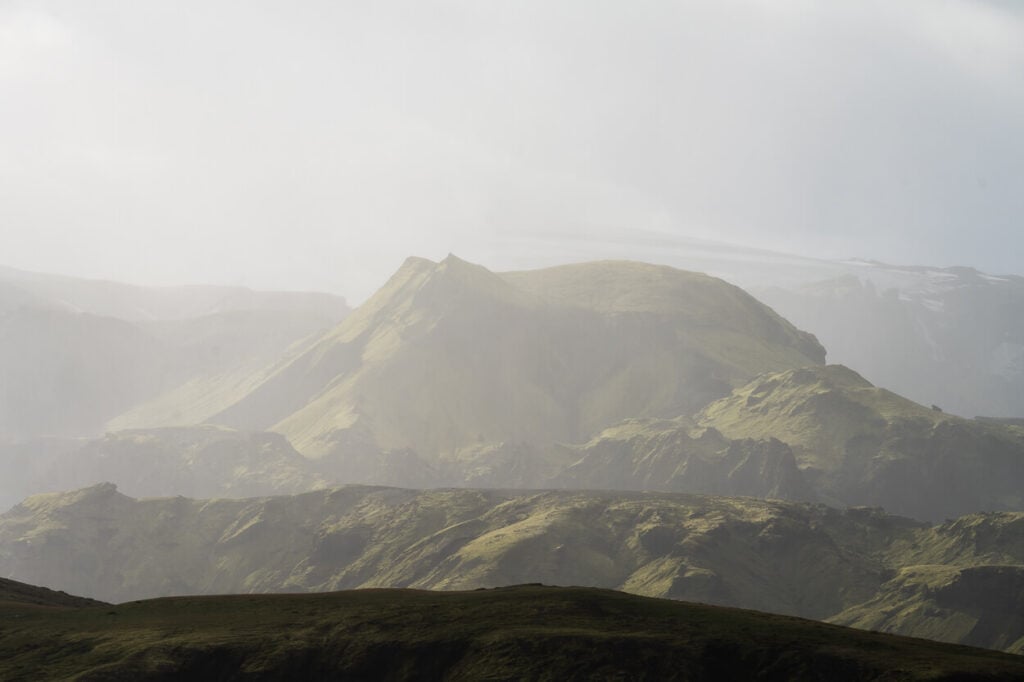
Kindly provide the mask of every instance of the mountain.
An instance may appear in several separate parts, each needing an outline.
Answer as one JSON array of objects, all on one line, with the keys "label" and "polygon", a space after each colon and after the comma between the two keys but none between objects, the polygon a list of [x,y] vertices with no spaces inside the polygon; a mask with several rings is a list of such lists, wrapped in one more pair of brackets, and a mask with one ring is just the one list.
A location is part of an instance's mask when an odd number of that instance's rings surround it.
[{"label": "mountain", "polygon": [[172,372],[159,391],[135,403],[106,422],[105,431],[200,424],[212,405],[218,405],[250,390],[261,381],[268,365],[306,348],[347,313],[343,306],[333,316],[323,317],[300,311],[274,310],[234,311],[183,320],[168,320],[139,323],[169,348],[166,356],[171,363]]},{"label": "mountain", "polygon": [[895,513],[926,519],[940,519],[981,510],[1024,510],[1024,428],[988,420],[968,420],[920,405],[871,384],[855,372],[843,366],[832,365],[765,374],[705,408],[697,418],[698,424],[716,429],[729,438],[775,438],[790,446],[804,476],[821,500],[838,505],[877,505]]},{"label": "mountain", "polygon": [[524,585],[490,590],[444,593],[403,590],[368,590],[309,595],[232,596],[161,599],[97,608],[30,611],[0,604],[0,619],[18,618],[19,628],[0,628],[0,675],[6,679],[280,680],[285,679],[415,680],[554,680],[624,679],[647,680],[790,679],[938,681],[1012,680],[1024,677],[1024,659],[995,652],[847,629],[798,619],[739,610],[638,597],[605,590]]},{"label": "mountain", "polygon": [[[1020,274],[986,273],[973,268],[890,264],[861,259],[821,259],[704,240],[691,239],[652,230],[634,229],[606,239],[572,244],[575,259],[605,258],[611,253],[619,257],[669,265],[718,277],[743,288],[801,329],[813,333],[829,352],[829,362],[851,366],[871,381],[925,405],[936,404],[957,415],[1024,418],[1024,278]],[[503,243],[502,259],[508,263],[535,263],[546,253],[565,252],[565,239],[536,234],[530,241]]]},{"label": "mountain", "polygon": [[782,442],[774,439],[728,439],[715,429],[695,427],[682,418],[671,420],[630,420],[605,430],[587,444],[561,447],[563,453],[571,453],[572,462],[544,482],[561,488],[672,491],[734,496],[747,496],[796,500],[814,500],[816,496],[799,469],[792,450]]},{"label": "mountain", "polygon": [[11,472],[0,481],[0,507],[5,509],[28,495],[38,492],[76,489],[110,480],[116,481],[122,490],[137,496],[245,497],[303,492],[327,486],[327,480],[317,473],[312,462],[299,455],[280,434],[261,432],[239,432],[225,427],[207,426],[125,430],[109,434],[97,439],[39,439],[0,449],[0,471]]},{"label": "mountain", "polygon": [[[194,318],[130,321],[48,307],[20,307],[6,318],[6,402],[0,404],[1,461],[16,462],[0,491],[0,503],[12,503],[32,492],[73,488],[110,479],[132,494],[212,497],[301,492],[339,481],[427,488],[441,486],[649,490],[823,501],[835,505],[879,505],[899,514],[936,520],[981,510],[1024,509],[1024,429],[994,420],[967,420],[919,405],[873,385],[844,366],[823,366],[824,350],[810,337],[734,286],[704,275],[640,263],[608,261],[498,274],[451,256],[440,263],[411,258],[371,300],[331,329],[299,310],[227,310]],[[197,452],[218,452],[182,441],[185,427],[197,429],[191,441],[230,441],[234,459],[207,466]],[[264,431],[283,434],[271,457],[241,445]],[[95,435],[103,429],[114,434],[90,446],[37,435]],[[248,436],[227,438],[229,432],[197,426],[211,421]],[[178,427],[174,438],[153,428]],[[31,302],[45,290],[25,294]]]},{"label": "mountain", "polygon": [[244,287],[191,285],[185,286],[140,286],[111,281],[32,272],[0,266],[0,311],[17,303],[31,302],[34,307],[44,304],[53,309],[132,321],[182,320],[240,311],[268,311],[300,312],[321,318],[333,318],[345,307],[344,300],[331,294],[311,292],[295,292],[255,291]]},{"label": "mountain", "polygon": [[[290,496],[245,499],[129,498],[106,484],[72,492],[36,495],[0,516],[0,574],[115,602],[166,595],[326,591],[355,588],[390,587],[455,590],[533,582],[613,588],[637,594],[740,607],[823,620],[828,619],[1019,652],[1024,634],[1018,591],[1005,592],[1024,568],[1024,513],[978,514],[935,526],[865,508],[838,510],[817,504],[649,492],[429,490],[350,486]],[[909,575],[932,576],[940,563],[949,576],[967,575],[943,596],[926,583],[901,591]],[[903,599],[922,616],[890,618]]]},{"label": "mountain", "polygon": [[912,540],[902,540],[899,550],[911,566],[900,569],[882,587],[876,598],[834,616],[832,622],[897,633],[913,631],[922,636],[970,644],[978,642],[1018,653],[1024,653],[1024,569],[1020,566],[1024,551],[1024,513],[992,513],[970,515],[928,528]]},{"label": "mountain", "polygon": [[829,361],[852,367],[872,381],[924,405],[937,404],[947,411],[962,416],[1024,417],[1024,277],[1008,274],[990,274],[968,267],[944,267],[896,265],[861,259],[825,260],[708,242],[661,242],[647,250],[631,250],[635,257],[669,263],[677,267],[709,273],[744,288],[800,328],[813,333],[829,351]]},{"label": "mountain", "polygon": [[[528,443],[485,444],[460,450],[456,456],[431,467],[412,451],[380,451],[363,473],[363,482],[390,484],[403,481],[420,488],[467,485],[473,487],[524,488],[612,489],[740,495],[811,501],[817,497],[798,468],[790,447],[777,440],[728,439],[712,428],[697,427],[682,417],[672,420],[629,420],[603,431],[588,443],[535,445]],[[96,438],[40,438],[0,446],[0,471],[8,472],[0,481],[0,511],[37,492],[75,489],[106,481],[115,482],[123,492],[136,496],[246,497],[307,492],[339,482],[329,461],[304,458],[279,433],[249,432],[209,424],[200,426],[121,430]]]},{"label": "mountain", "polygon": [[877,597],[830,618],[830,622],[864,629],[916,636],[990,647],[1024,654],[1024,566],[978,566],[962,568],[937,565],[904,568],[882,586]]},{"label": "mountain", "polygon": [[144,425],[146,413],[132,414],[143,403],[163,400],[176,404],[160,425],[193,423],[194,403],[201,404],[211,385],[245,385],[256,371],[275,360],[292,344],[339,321],[348,312],[343,299],[322,294],[267,293],[220,287],[149,288],[0,269],[0,442],[22,441],[45,436],[92,436],[113,428]]},{"label": "mountain", "polygon": [[969,268],[898,267],[865,262],[847,273],[789,288],[775,287],[755,288],[755,294],[801,328],[813,331],[829,350],[831,360],[854,367],[871,379],[923,404],[937,404],[947,411],[966,416],[1024,417],[1024,276],[992,276]]},{"label": "mountain", "polygon": [[0,314],[0,439],[22,439],[36,436],[93,434],[101,431],[106,420],[158,390],[170,372],[167,364],[169,349],[158,339],[132,323],[121,320],[45,307],[20,307]]},{"label": "mountain", "polygon": [[1024,510],[1024,427],[1012,420],[966,419],[915,403],[871,384],[850,368],[829,364],[764,374],[707,406],[695,416],[670,419],[629,419],[610,427],[585,443],[539,445],[522,442],[462,449],[455,461],[431,470],[431,484],[497,487],[642,490],[748,496],[825,502],[834,506],[881,506],[893,513],[935,521],[985,510]]},{"label": "mountain", "polygon": [[367,480],[379,467],[383,452],[399,453],[403,471],[429,470],[463,450],[489,444],[583,442],[626,417],[670,418],[693,411],[762,372],[822,363],[825,353],[818,343],[737,288],[704,275],[636,263],[603,262],[499,275],[451,256],[440,263],[410,258],[381,290],[343,322],[304,351],[285,359],[242,399],[203,419],[243,429],[269,429],[285,434],[301,453],[314,458],[334,458],[344,480]]}]

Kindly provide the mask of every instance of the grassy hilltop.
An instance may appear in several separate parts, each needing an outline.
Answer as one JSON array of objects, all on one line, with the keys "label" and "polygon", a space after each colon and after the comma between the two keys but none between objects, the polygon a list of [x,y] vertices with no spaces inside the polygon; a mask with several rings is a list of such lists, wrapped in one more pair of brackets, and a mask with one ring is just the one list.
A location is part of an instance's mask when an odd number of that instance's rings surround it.
[{"label": "grassy hilltop", "polygon": [[773,680],[1012,680],[1024,677],[1024,659],[994,652],[852,630],[783,616],[639,597],[597,589],[520,586],[483,591],[446,593],[394,590],[373,590],[319,594],[171,598],[77,609],[59,609],[0,603],[0,677],[93,680],[249,680],[341,678],[355,680],[585,680],[593,679],[690,680],[752,679]]}]

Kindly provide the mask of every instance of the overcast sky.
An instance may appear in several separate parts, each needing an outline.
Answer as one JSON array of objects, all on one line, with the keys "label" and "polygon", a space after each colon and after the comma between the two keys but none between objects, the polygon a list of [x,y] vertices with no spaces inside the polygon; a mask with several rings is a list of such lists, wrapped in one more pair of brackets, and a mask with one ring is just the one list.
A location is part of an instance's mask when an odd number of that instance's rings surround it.
[{"label": "overcast sky", "polygon": [[322,289],[362,299],[411,253],[439,259],[450,251],[499,269],[607,254],[641,235],[720,240],[821,257],[863,257],[900,263],[972,265],[991,272],[1024,274],[1024,2],[972,0],[531,1],[353,1],[257,2],[104,0],[0,1],[0,263],[22,268],[149,283],[212,282],[267,288]]}]

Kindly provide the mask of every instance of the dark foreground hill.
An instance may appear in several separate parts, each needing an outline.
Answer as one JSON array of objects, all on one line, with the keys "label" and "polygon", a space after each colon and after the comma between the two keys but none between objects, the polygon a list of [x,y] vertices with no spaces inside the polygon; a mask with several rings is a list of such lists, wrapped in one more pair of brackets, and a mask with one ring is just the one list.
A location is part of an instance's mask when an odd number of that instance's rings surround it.
[{"label": "dark foreground hill", "polygon": [[1024,658],[983,650],[853,630],[794,618],[726,608],[639,597],[606,590],[525,586],[451,593],[398,590],[370,590],[319,594],[172,598],[80,609],[41,609],[15,605],[0,605],[0,679],[152,680],[267,680],[290,679],[408,680],[570,680],[611,679],[652,680],[1018,680],[1024,678]]}]

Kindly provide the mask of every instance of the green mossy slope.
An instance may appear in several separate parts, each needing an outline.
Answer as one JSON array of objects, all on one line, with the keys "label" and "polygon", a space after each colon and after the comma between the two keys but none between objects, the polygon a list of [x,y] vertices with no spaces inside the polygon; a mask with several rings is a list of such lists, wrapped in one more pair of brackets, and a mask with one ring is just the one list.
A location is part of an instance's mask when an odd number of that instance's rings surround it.
[{"label": "green mossy slope", "polygon": [[410,258],[382,289],[323,339],[301,354],[282,362],[256,389],[214,418],[231,426],[279,430],[303,453],[313,457],[338,456],[338,471],[347,480],[361,480],[375,450],[415,450],[429,464],[467,447],[508,442],[584,442],[610,425],[631,417],[672,417],[688,413],[762,372],[823,362],[824,352],[814,340],[735,287],[706,276],[644,264],[612,262],[500,275],[450,256],[440,263]]},{"label": "green mossy slope", "polygon": [[696,419],[702,425],[715,428],[729,438],[776,438],[790,446],[809,483],[822,500],[839,505],[879,505],[894,513],[936,520],[977,511],[1024,509],[1024,429],[987,420],[968,420],[925,407],[873,385],[848,368],[832,364],[764,375],[706,407]]}]

